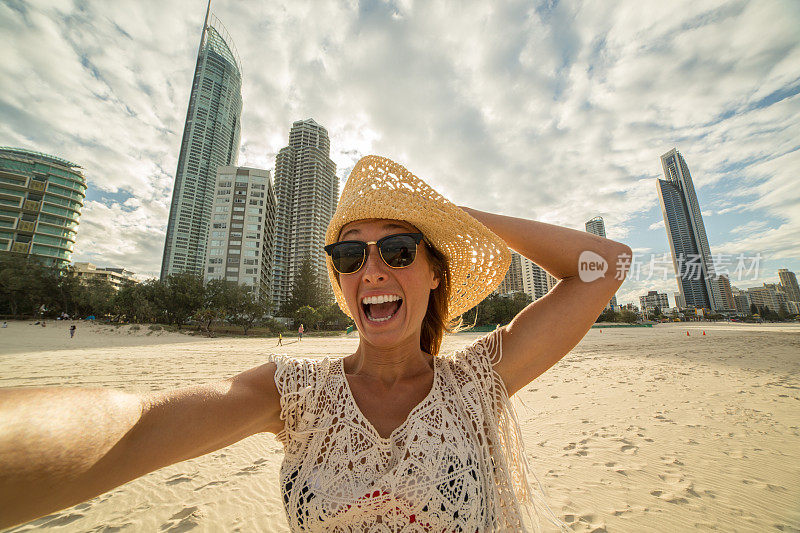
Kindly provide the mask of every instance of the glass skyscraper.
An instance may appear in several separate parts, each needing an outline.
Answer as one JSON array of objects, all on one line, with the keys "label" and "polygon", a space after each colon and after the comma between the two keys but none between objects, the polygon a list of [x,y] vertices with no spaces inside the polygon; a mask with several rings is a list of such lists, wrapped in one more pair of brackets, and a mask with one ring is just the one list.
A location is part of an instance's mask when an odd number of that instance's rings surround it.
[{"label": "glass skyscraper", "polygon": [[675,148],[661,156],[661,161],[665,179],[657,181],[659,195],[667,233],[671,249],[678,286],[683,301],[687,307],[704,308],[714,311],[725,309],[721,296],[708,241],[699,205],[689,170],[683,157]]},{"label": "glass skyscraper", "polygon": [[206,248],[218,166],[236,166],[240,141],[242,102],[242,69],[235,47],[223,25],[207,11],[199,47],[175,179],[161,270],[161,278],[183,271],[203,275],[206,258]]},{"label": "glass skyscraper", "polygon": [[293,122],[289,137],[289,145],[279,150],[276,162],[274,184],[277,203],[273,273],[273,308],[278,314],[281,308],[290,298],[295,275],[306,258],[310,258],[313,267],[323,287],[327,286],[327,272],[324,249],[325,233],[336,207],[338,199],[338,186],[335,163],[329,158],[330,144],[327,130],[312,119]]},{"label": "glass skyscraper", "polygon": [[83,206],[87,185],[82,169],[75,164],[57,157],[24,149],[3,147],[0,150],[0,253],[12,253],[37,257],[46,265],[60,267],[68,265],[73,251],[80,214]]}]

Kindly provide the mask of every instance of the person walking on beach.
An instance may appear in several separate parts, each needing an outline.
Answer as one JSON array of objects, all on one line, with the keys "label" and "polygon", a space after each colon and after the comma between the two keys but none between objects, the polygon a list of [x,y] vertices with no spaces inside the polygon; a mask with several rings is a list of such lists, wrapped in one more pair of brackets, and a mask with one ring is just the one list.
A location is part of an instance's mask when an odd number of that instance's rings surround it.
[{"label": "person walking on beach", "polygon": [[303,326],[302,322],[298,329],[298,340],[301,341],[303,336],[304,330],[304,324]]},{"label": "person walking on beach", "polygon": [[278,340],[278,342],[277,346],[282,346],[282,333],[279,333]]},{"label": "person walking on beach", "polygon": [[[510,397],[553,366],[581,340],[623,281],[630,247],[586,232],[455,206],[402,166],[386,158],[368,155],[359,161],[350,174],[326,234],[326,263],[333,293],[340,308],[353,320],[360,334],[357,349],[343,358],[300,359],[275,355],[268,362],[219,382],[154,393],[130,393],[105,389],[0,389],[0,529],[85,501],[154,470],[218,450],[259,432],[273,432],[285,449],[278,484],[291,531],[521,531],[545,518],[562,531],[567,529],[548,506],[540,485],[529,481],[527,455]],[[501,283],[510,263],[511,247],[560,280],[547,295],[528,305],[507,324],[452,353],[440,353],[443,335],[457,327],[459,317],[486,297]],[[606,276],[581,279],[579,257],[588,250],[609,267]]]},{"label": "person walking on beach", "polygon": [[75,334],[76,330],[76,325],[71,325],[69,329],[70,338],[73,338]]}]

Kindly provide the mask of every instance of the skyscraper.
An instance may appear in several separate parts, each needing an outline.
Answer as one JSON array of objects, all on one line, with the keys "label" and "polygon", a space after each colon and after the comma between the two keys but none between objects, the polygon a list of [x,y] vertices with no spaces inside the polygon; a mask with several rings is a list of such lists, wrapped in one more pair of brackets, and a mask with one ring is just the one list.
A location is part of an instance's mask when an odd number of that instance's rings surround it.
[{"label": "skyscraper", "polygon": [[508,272],[501,283],[498,287],[495,292],[502,295],[511,294],[518,292],[523,292],[522,271],[521,260],[522,256],[518,252],[511,250],[511,261]]},{"label": "skyscraper", "polygon": [[319,280],[324,283],[327,278],[327,272],[323,247],[328,224],[336,208],[338,197],[338,186],[335,163],[329,158],[330,144],[327,130],[312,119],[293,122],[289,137],[289,144],[278,152],[275,170],[275,189],[277,204],[273,275],[273,307],[277,313],[290,298],[295,275],[306,258],[310,260]]},{"label": "skyscraper", "polygon": [[519,255],[523,292],[530,296],[533,302],[544,296],[556,285],[557,281],[554,277],[538,265],[526,257]]},{"label": "skyscraper", "polygon": [[[604,225],[604,221],[602,217],[596,216],[585,223],[586,232],[605,238],[606,238],[606,233]],[[609,309],[616,312],[618,306],[615,294],[608,303],[605,309]]]},{"label": "skyscraper", "polygon": [[685,161],[681,154],[674,148],[660,157],[666,180],[657,179],[658,191],[670,246],[679,289],[683,300],[688,307],[705,308],[714,311],[724,309],[701,213],[690,173]]},{"label": "skyscraper", "polygon": [[800,302],[800,288],[795,273],[786,269],[779,269],[778,273],[781,285],[783,286],[789,300],[791,301]]},{"label": "skyscraper", "polygon": [[273,254],[275,211],[276,202],[269,171],[243,167],[223,166],[218,169],[216,189],[207,252],[207,257],[204,280],[222,279],[251,287],[259,298],[270,298]]},{"label": "skyscraper", "polygon": [[1,147],[0,152],[0,254],[5,252],[36,257],[46,265],[61,267],[68,265],[72,253],[87,186],[81,167],[54,156],[18,148]]},{"label": "skyscraper", "polygon": [[209,22],[209,9],[203,26],[176,173],[166,235],[161,271],[161,279],[171,274],[185,271],[203,275],[206,257],[206,247],[218,166],[236,165],[240,140],[240,123],[242,108],[241,86],[242,82],[240,62],[232,42],[223,25],[212,14]]}]

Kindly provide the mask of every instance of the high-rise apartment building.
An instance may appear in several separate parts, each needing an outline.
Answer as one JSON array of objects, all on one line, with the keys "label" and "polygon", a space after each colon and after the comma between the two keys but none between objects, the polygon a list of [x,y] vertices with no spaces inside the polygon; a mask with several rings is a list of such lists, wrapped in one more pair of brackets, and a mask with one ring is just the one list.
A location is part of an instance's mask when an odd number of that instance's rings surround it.
[{"label": "high-rise apartment building", "polygon": [[511,250],[511,263],[504,279],[495,291],[495,293],[505,295],[517,292],[523,292],[522,274],[521,265],[521,255],[515,251]]},{"label": "high-rise apartment building", "polygon": [[780,283],[783,287],[789,301],[800,302],[800,288],[795,273],[786,269],[779,269],[778,272]]},{"label": "high-rise apartment building", "polygon": [[737,315],[742,316],[746,316],[750,314],[750,309],[751,303],[748,291],[739,289],[735,287],[732,287],[732,291],[736,313]]},{"label": "high-rise apartment building", "polygon": [[309,259],[322,285],[326,286],[327,273],[324,250],[325,234],[336,207],[338,199],[338,186],[335,163],[329,158],[330,144],[327,130],[312,119],[293,122],[289,137],[289,144],[278,152],[275,170],[275,191],[277,203],[273,273],[273,307],[277,313],[290,298],[295,275],[305,260]]},{"label": "high-rise apartment building", "polygon": [[211,224],[207,246],[207,258],[203,280],[222,279],[251,287],[259,298],[271,298],[272,264],[276,202],[269,171],[245,167],[223,166],[218,168]]},{"label": "high-rise apartment building", "polygon": [[521,272],[523,292],[530,296],[533,302],[544,296],[555,286],[558,280],[538,265],[526,257],[519,255],[520,259]]},{"label": "high-rise apartment building", "polygon": [[82,169],[74,163],[49,155],[19,148],[2,147],[0,151],[0,253],[11,253],[34,256],[47,265],[61,267],[68,265],[73,249],[87,185]]},{"label": "high-rise apartment building", "polygon": [[662,313],[669,308],[668,297],[667,293],[659,293],[656,291],[648,291],[647,295],[640,296],[640,307],[644,315],[651,316],[654,312],[657,306]]},{"label": "high-rise apartment building", "polygon": [[[585,223],[586,232],[605,238],[606,238],[606,234],[603,217],[596,216]],[[614,295],[604,309],[615,311],[619,308],[617,303],[616,295]]]},{"label": "high-rise apartment building", "polygon": [[707,237],[693,182],[686,162],[676,148],[660,156],[665,179],[657,179],[658,191],[670,246],[679,289],[685,302],[688,307],[705,308],[715,311],[724,309],[717,280]]},{"label": "high-rise apartment building", "polygon": [[242,70],[234,45],[221,23],[207,11],[200,42],[175,179],[166,235],[161,271],[161,279],[171,274],[185,271],[202,275],[206,259],[206,247],[218,166],[236,165],[240,140],[240,123],[242,108]]},{"label": "high-rise apartment building", "polygon": [[721,308],[718,310],[722,310],[730,312],[734,312],[736,309],[735,301],[733,296],[731,284],[727,275],[719,275],[717,278],[718,288],[719,286]]}]

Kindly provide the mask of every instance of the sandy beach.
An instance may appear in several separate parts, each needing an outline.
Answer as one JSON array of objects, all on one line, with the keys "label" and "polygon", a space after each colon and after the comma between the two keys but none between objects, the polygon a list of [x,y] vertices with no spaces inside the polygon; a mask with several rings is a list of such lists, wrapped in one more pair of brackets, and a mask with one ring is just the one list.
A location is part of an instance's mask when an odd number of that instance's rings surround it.
[{"label": "sandy beach", "polygon": [[[800,325],[666,324],[650,328],[593,329],[566,358],[518,394],[517,408],[532,468],[545,488],[552,510],[576,531],[800,531]],[[276,339],[206,338],[174,333],[79,323],[76,338],[69,339],[68,322],[49,322],[45,329],[26,322],[9,322],[9,328],[0,329],[0,386],[95,386],[145,392],[221,379],[263,363],[271,352],[314,358],[345,355],[357,347],[357,337],[286,339],[280,348]],[[157,471],[85,503],[9,530],[19,532],[41,529],[70,532],[157,531],[288,531],[276,480],[283,450],[270,434],[259,434],[219,451]],[[444,351],[457,350],[480,335],[458,334],[445,338]]]}]

